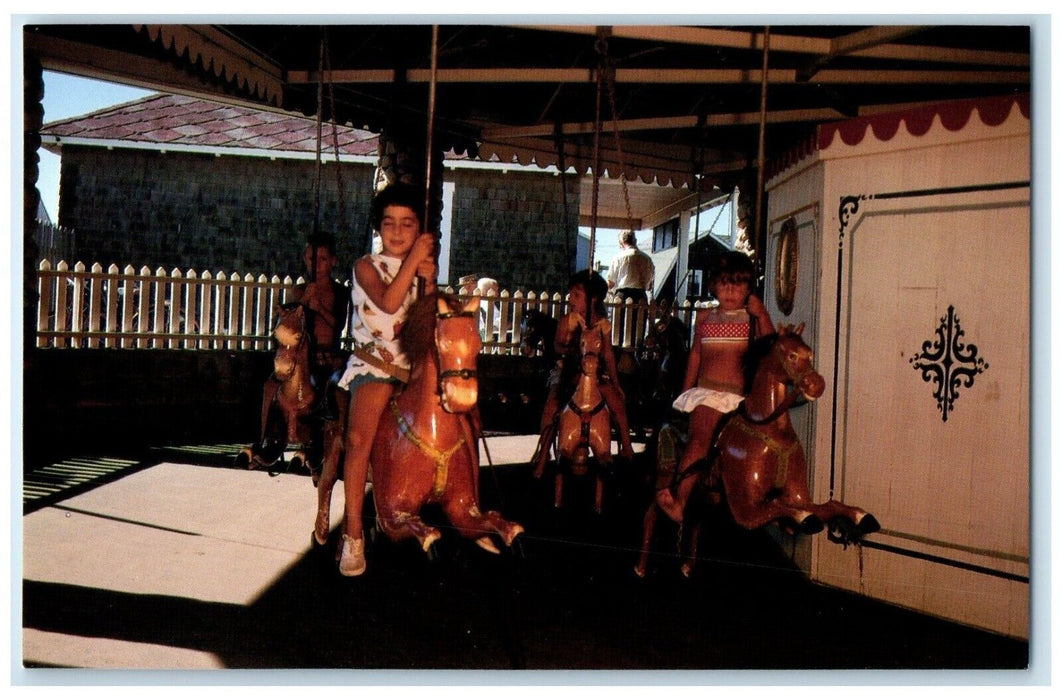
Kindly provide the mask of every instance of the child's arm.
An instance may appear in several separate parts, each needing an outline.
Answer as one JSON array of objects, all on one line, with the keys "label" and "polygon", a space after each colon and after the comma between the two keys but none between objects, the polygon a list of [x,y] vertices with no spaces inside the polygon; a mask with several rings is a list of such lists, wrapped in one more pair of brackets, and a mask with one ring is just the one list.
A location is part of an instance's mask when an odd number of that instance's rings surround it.
[{"label": "child's arm", "polygon": [[755,321],[756,325],[756,335],[761,336],[768,335],[776,331],[767,309],[762,301],[754,294],[750,294],[746,307],[749,314]]},{"label": "child's arm", "polygon": [[[355,278],[372,302],[385,313],[392,314],[399,310],[417,274],[423,267],[426,272],[431,272],[430,268],[434,268],[433,258],[435,241],[434,236],[426,233],[420,235],[404,260],[397,274],[390,284],[385,283],[373,266],[370,258],[366,256],[359,259],[354,266]],[[435,274],[431,274],[429,284],[434,285]]]},{"label": "child's arm", "polygon": [[584,327],[585,325],[581,316],[574,312],[570,312],[560,319],[554,341],[554,349],[558,356],[563,359],[568,352],[573,337],[577,329]]}]

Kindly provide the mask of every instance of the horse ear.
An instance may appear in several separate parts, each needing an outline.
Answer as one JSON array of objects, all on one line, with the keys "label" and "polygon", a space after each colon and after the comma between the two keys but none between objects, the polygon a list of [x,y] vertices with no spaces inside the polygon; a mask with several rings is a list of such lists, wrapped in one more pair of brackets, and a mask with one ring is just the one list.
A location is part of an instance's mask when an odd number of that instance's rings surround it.
[{"label": "horse ear", "polygon": [[805,324],[806,323],[802,322],[793,330],[793,334],[798,335],[802,335],[803,332],[805,328]]},{"label": "horse ear", "polygon": [[785,333],[786,329],[785,325],[781,322],[780,321],[777,325],[778,333],[779,335],[783,335]]},{"label": "horse ear", "polygon": [[450,309],[446,299],[439,295],[436,300],[437,302],[437,314],[446,314],[450,312]]},{"label": "horse ear", "polygon": [[475,298],[472,298],[465,302],[463,309],[464,312],[469,312],[469,313],[478,311],[479,304],[479,300]]}]

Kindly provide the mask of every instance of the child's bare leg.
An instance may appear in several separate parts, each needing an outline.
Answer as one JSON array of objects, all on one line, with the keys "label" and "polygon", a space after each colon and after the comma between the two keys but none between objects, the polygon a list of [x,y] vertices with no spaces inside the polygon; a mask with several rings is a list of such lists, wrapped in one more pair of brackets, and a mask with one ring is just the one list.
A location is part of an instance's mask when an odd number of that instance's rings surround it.
[{"label": "child's bare leg", "polygon": [[340,571],[345,575],[359,575],[365,570],[362,517],[369,458],[379,419],[391,396],[393,389],[391,384],[379,382],[371,382],[359,385],[351,394],[351,410],[349,414],[344,469],[345,516],[344,524],[343,553],[340,563]]},{"label": "child's bare leg", "polygon": [[722,415],[714,409],[704,406],[698,406],[691,415],[690,424],[690,441],[677,466],[679,482],[673,496],[670,489],[665,488],[658,491],[656,497],[657,504],[674,522],[682,522],[684,510],[695,483],[695,478],[689,471],[693,464],[705,458],[708,454],[717,424]]}]

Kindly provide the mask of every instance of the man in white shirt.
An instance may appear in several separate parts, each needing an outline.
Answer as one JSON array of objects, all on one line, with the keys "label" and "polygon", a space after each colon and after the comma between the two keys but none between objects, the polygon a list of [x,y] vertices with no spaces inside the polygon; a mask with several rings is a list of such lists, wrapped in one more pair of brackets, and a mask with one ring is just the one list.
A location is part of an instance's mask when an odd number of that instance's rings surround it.
[{"label": "man in white shirt", "polygon": [[635,233],[629,230],[623,230],[619,236],[621,250],[611,262],[607,278],[609,287],[621,301],[631,298],[636,302],[648,302],[650,289],[652,290],[655,278],[655,267],[651,257],[638,248]]}]

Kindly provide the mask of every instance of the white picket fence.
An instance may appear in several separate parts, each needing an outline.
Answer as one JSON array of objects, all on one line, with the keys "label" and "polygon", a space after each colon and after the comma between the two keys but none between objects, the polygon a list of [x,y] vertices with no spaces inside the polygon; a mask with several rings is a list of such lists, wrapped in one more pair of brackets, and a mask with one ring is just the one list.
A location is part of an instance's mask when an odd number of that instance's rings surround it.
[{"label": "white picket fence", "polygon": [[[173,270],[110,266],[106,271],[98,262],[89,267],[79,261],[72,268],[63,260],[54,265],[45,259],[39,264],[36,345],[41,348],[109,348],[270,350],[276,307],[292,299],[294,286],[303,282],[302,278]],[[503,292],[482,298],[484,340],[484,354],[520,354],[521,324],[528,311],[534,308],[556,319],[566,312],[566,297],[558,292]],[[662,311],[656,304],[636,304],[630,302],[606,304],[613,322],[613,345],[637,349],[644,337],[650,320]],[[688,326],[697,306],[688,303],[670,311]]]}]

